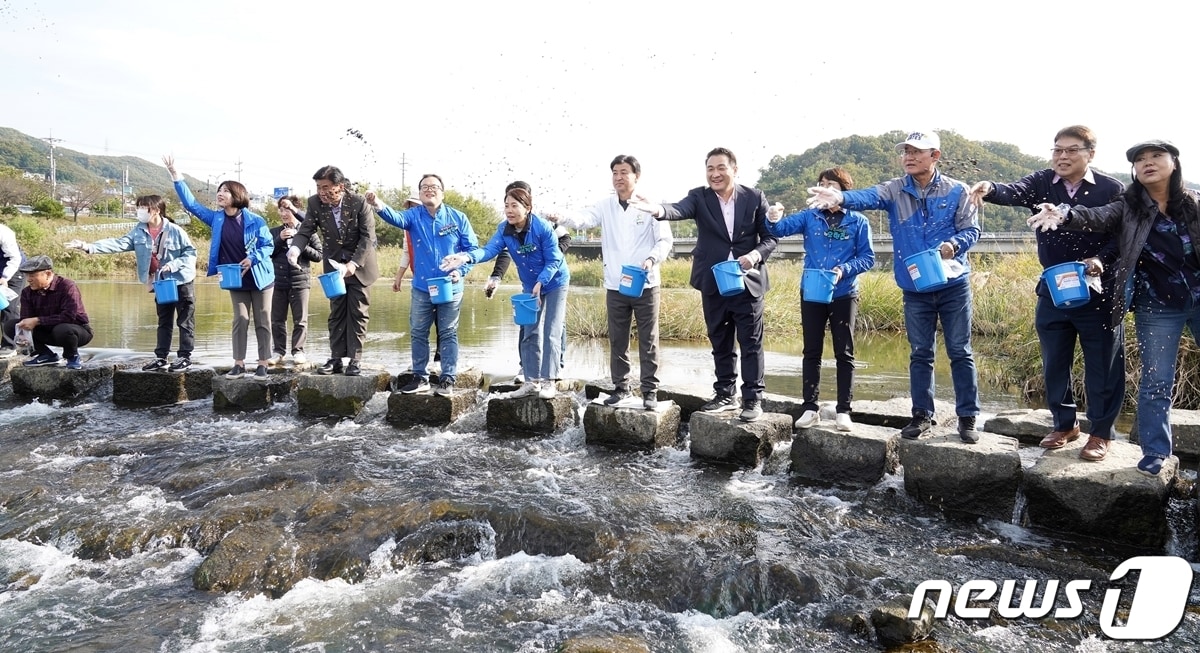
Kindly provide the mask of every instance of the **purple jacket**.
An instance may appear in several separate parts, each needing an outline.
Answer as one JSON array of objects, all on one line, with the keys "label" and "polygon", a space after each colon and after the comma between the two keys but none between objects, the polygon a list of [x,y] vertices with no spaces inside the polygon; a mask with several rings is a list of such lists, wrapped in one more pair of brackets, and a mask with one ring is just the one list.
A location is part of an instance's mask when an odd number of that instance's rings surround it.
[{"label": "purple jacket", "polygon": [[36,317],[39,321],[39,326],[54,326],[60,324],[71,324],[88,325],[89,321],[77,285],[69,279],[56,275],[55,274],[48,287],[38,291],[28,286],[21,291],[21,319]]}]

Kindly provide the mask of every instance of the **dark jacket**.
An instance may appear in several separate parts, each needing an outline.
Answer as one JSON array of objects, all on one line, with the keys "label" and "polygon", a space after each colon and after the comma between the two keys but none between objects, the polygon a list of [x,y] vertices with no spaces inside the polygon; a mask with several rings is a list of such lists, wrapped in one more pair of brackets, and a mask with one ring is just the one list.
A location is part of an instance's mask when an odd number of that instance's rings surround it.
[{"label": "dark jacket", "polygon": [[[297,266],[293,266],[288,262],[286,257],[289,246],[280,235],[285,227],[281,225],[270,230],[275,246],[272,258],[275,271],[276,289],[306,289],[311,287],[311,262],[322,262],[321,242],[318,235],[314,233],[306,245],[301,251]],[[298,219],[303,221],[303,214],[298,214]]]},{"label": "dark jacket", "polygon": [[334,270],[329,261],[336,261],[343,264],[353,261],[357,267],[354,277],[362,285],[368,287],[378,279],[379,274],[376,248],[375,219],[363,196],[347,192],[342,197],[342,228],[338,229],[331,207],[324,205],[316,194],[310,197],[307,204],[307,212],[293,240],[293,245],[302,249],[309,244],[310,239],[319,231],[321,236],[321,248],[324,262],[323,271],[327,273]]},{"label": "dark jacket", "polygon": [[[1060,228],[1080,231],[1105,232],[1115,234],[1120,253],[1115,274],[1116,282],[1124,288],[1123,299],[1120,294],[1114,302],[1110,322],[1114,326],[1121,322],[1132,299],[1132,276],[1150,232],[1156,209],[1153,199],[1143,189],[1140,199],[1149,210],[1149,218],[1139,218],[1136,209],[1127,204],[1126,194],[1122,194],[1117,200],[1099,208],[1071,207]],[[1188,233],[1193,243],[1200,243],[1200,220],[1187,220]],[[1188,190],[1188,200],[1197,205],[1195,215],[1200,215],[1200,199],[1195,192]],[[1200,268],[1200,249],[1192,252],[1195,264]]]},{"label": "dark jacket", "polygon": [[737,184],[736,191],[733,237],[729,235],[716,193],[709,187],[694,188],[678,203],[663,205],[664,215],[661,219],[672,220],[693,219],[697,226],[697,242],[692,254],[693,263],[690,284],[705,294],[720,294],[712,269],[713,265],[729,259],[730,255],[735,259],[756,250],[762,259],[755,267],[757,274],[748,274],[743,277],[746,289],[753,298],[761,298],[769,289],[766,261],[777,245],[777,238],[768,230],[766,218],[768,206],[765,196],[760,190]]},{"label": "dark jacket", "polygon": [[28,286],[21,291],[20,319],[39,318],[39,326],[50,327],[60,324],[68,324],[89,325],[89,320],[77,286],[73,281],[55,274],[46,289],[36,290]]}]

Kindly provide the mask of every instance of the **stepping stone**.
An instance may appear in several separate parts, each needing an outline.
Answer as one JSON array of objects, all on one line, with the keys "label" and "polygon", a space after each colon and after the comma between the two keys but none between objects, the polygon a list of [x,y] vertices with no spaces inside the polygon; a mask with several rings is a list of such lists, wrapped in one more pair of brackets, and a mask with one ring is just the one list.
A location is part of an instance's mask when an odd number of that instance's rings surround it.
[{"label": "stepping stone", "polygon": [[228,379],[221,373],[214,372],[211,382],[214,411],[258,410],[270,407],[274,402],[287,400],[297,384],[297,376],[286,372],[277,371],[269,374],[267,380],[259,380],[251,374],[238,379]]},{"label": "stepping stone", "polygon": [[1133,546],[1161,549],[1170,538],[1166,509],[1172,485],[1179,466],[1178,458],[1172,457],[1166,460],[1160,473],[1154,478],[1137,472],[1136,465],[1142,456],[1141,447],[1125,441],[1113,441],[1105,460],[1094,462],[1080,460],[1079,453],[1087,439],[1082,438],[1060,449],[1045,451],[1025,474],[1023,488],[1027,503],[1026,514],[1029,525]]},{"label": "stepping stone", "polygon": [[20,365],[13,366],[9,371],[14,395],[34,397],[43,402],[58,400],[73,399],[96,390],[112,378],[114,369],[112,364],[94,364],[85,363],[81,370],[69,370],[64,367],[51,366],[27,367]]},{"label": "stepping stone", "polygon": [[671,401],[660,401],[656,410],[645,410],[640,397],[630,397],[615,406],[607,406],[602,403],[602,399],[598,397],[587,405],[583,419],[585,443],[623,450],[652,450],[658,447],[673,447],[678,439],[681,409]]},{"label": "stepping stone", "polygon": [[[463,390],[474,390],[482,387],[483,375],[478,369],[472,368],[459,369],[455,376],[455,388]],[[386,389],[396,392],[412,380],[413,376],[412,371],[405,371],[390,377],[390,382]],[[432,388],[438,383],[439,374],[429,370],[429,382]]]},{"label": "stepping stone", "polygon": [[161,371],[143,371],[139,369],[114,369],[112,400],[115,404],[134,406],[156,406],[169,405],[194,399],[201,399],[212,395],[214,370],[207,367],[191,367],[181,374]]},{"label": "stepping stone", "polygon": [[737,418],[738,410],[718,414],[695,412],[689,422],[691,456],[696,459],[748,468],[756,467],[769,456],[775,443],[789,439],[792,434],[792,419],[790,415],[778,413],[764,413],[756,422],[744,422]]},{"label": "stepping stone", "polygon": [[936,506],[946,511],[984,516],[1008,522],[1012,519],[1022,472],[1017,439],[981,431],[979,443],[964,444],[955,431],[950,434],[927,436],[917,440],[899,439],[899,457],[904,469],[905,492],[920,502]]},{"label": "stepping stone", "polygon": [[798,429],[793,437],[791,452],[791,474],[803,480],[829,484],[875,485],[886,474],[895,472],[899,465],[898,444],[901,437],[896,429],[865,424],[855,424],[851,432],[836,431],[832,422],[826,422],[816,427]]},{"label": "stepping stone", "polygon": [[542,399],[535,395],[513,398],[501,396],[490,399],[487,404],[486,427],[490,435],[501,437],[518,437],[549,434],[575,423],[573,399],[570,395],[560,394],[552,399]]},{"label": "stepping stone", "polygon": [[[1043,438],[1055,429],[1052,413],[1047,409],[1015,409],[1000,412],[985,422],[982,426],[983,430],[1016,438],[1023,444],[1034,446],[1038,446]],[[1078,415],[1083,441],[1086,442],[1090,423],[1084,415]]]},{"label": "stepping stone", "polygon": [[468,411],[477,403],[478,393],[474,390],[465,390],[455,389],[450,396],[441,396],[428,391],[419,393],[407,394],[393,392],[388,396],[386,420],[398,428],[408,428],[418,425],[424,425],[444,427],[457,420],[460,416]]},{"label": "stepping stone", "polygon": [[391,377],[385,370],[363,367],[361,376],[304,374],[298,375],[295,390],[298,408],[301,415],[323,417],[329,416],[346,417],[354,417],[361,413],[367,404],[377,392],[386,391]]}]

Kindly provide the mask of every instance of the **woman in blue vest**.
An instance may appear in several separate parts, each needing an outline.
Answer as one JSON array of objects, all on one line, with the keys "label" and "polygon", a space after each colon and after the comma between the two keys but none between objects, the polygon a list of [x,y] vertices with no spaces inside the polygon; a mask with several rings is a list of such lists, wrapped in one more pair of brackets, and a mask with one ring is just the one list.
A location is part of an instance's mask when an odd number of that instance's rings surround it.
[{"label": "woman in blue vest", "polygon": [[[157,280],[172,280],[176,285],[177,301],[157,304],[158,328],[154,360],[143,367],[144,371],[159,371],[184,372],[191,364],[190,358],[194,348],[194,329],[196,250],[187,233],[166,215],[166,201],[159,195],[139,196],[136,201],[138,223],[124,236],[87,243],[81,240],[71,240],[65,247],[83,251],[89,254],[105,254],[134,251],[135,255],[138,280],[152,293]],[[172,339],[173,321],[179,326],[180,338],[176,360],[169,365],[167,360]]]},{"label": "woman in blue vest", "polygon": [[232,335],[234,364],[225,378],[236,379],[246,375],[244,360],[247,347],[249,316],[253,312],[258,353],[258,364],[254,377],[265,381],[271,352],[270,311],[275,276],[271,256],[274,245],[266,221],[260,216],[248,210],[249,193],[241,183],[230,180],[220,182],[216,196],[217,209],[210,209],[198,203],[174,165],[173,157],[167,155],[163,160],[174,182],[174,187],[185,209],[210,227],[212,234],[206,276],[215,276],[219,265],[240,265],[242,277],[236,282],[225,279],[222,286],[229,288],[234,312]]},{"label": "woman in blue vest", "polygon": [[559,374],[567,292],[569,284],[569,272],[555,232],[555,225],[532,213],[532,195],[522,187],[514,187],[505,194],[504,214],[506,219],[486,245],[470,252],[445,257],[441,266],[444,271],[454,270],[467,263],[475,264],[495,258],[502,250],[507,250],[517,268],[524,292],[532,294],[538,300],[538,315],[535,324],[521,326],[520,346],[522,371],[526,381],[512,396],[523,396],[537,393],[543,400],[556,396],[555,379]]}]

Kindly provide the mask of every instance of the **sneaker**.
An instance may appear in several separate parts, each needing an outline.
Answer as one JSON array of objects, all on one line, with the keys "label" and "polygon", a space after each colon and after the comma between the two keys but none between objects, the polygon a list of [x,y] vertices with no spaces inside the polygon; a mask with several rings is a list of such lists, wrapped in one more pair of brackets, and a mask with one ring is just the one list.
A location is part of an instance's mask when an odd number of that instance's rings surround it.
[{"label": "sneaker", "polygon": [[616,388],[613,393],[608,396],[603,402],[604,405],[609,406],[615,406],[631,396],[629,389]]},{"label": "sneaker", "polygon": [[168,368],[168,361],[164,358],[158,358],[153,361],[143,366],[141,371],[161,371]]},{"label": "sneaker", "polygon": [[316,372],[321,375],[329,375],[342,373],[343,369],[341,359],[339,358],[331,358]]},{"label": "sneaker", "polygon": [[651,390],[642,392],[643,402],[643,406],[645,410],[653,411],[657,409],[658,406],[657,395],[656,391]]},{"label": "sneaker", "polygon": [[191,366],[190,358],[186,357],[178,358],[169,366],[168,370],[171,372],[183,372]]},{"label": "sneaker", "polygon": [[557,394],[557,387],[555,382],[551,380],[542,384],[537,395],[542,399],[548,400],[555,398]]},{"label": "sneaker", "polygon": [[255,380],[266,380],[268,377],[268,373],[267,366],[263,365],[258,365],[254,374]]},{"label": "sneaker", "polygon": [[344,374],[347,376],[361,376],[361,371],[359,363],[357,360],[351,360],[346,367]]},{"label": "sneaker", "polygon": [[962,441],[969,444],[976,444],[979,440],[979,433],[976,429],[976,416],[960,416],[958,419],[958,432]]},{"label": "sneaker", "polygon": [[24,362],[22,366],[31,367],[57,365],[61,363],[61,358],[56,354],[52,352],[45,353],[36,355]]},{"label": "sneaker", "polygon": [[801,429],[811,428],[818,425],[820,422],[820,417],[818,411],[809,410],[805,410],[795,423],[795,427]]},{"label": "sneaker", "polygon": [[539,392],[539,385],[537,381],[531,381],[524,382],[519,388],[508,395],[509,398],[516,398],[528,396],[536,394]]},{"label": "sneaker", "polygon": [[5,359],[14,357],[17,353],[15,348],[3,347],[5,348],[0,348],[0,359]]},{"label": "sneaker", "polygon": [[836,429],[842,432],[849,432],[853,430],[853,423],[849,413],[837,413],[835,421]]},{"label": "sneaker", "polygon": [[409,382],[400,389],[400,392],[404,394],[411,394],[428,391],[431,388],[426,377],[414,376]]},{"label": "sneaker", "polygon": [[235,365],[226,373],[225,378],[233,380],[242,378],[246,373],[245,368],[241,365]]},{"label": "sneaker", "polygon": [[309,364],[306,355],[302,352],[298,352],[292,355],[292,361],[294,366],[303,366]]},{"label": "sneaker", "polygon": [[72,370],[80,370],[82,366],[80,355],[76,354],[68,359],[66,364],[66,368]]},{"label": "sneaker", "polygon": [[512,383],[515,385],[519,385],[523,384],[525,380],[523,374],[518,374],[513,378]]},{"label": "sneaker", "polygon": [[453,395],[454,385],[454,381],[448,378],[439,378],[438,385],[434,388],[434,394],[447,397]]},{"label": "sneaker", "polygon": [[756,399],[742,401],[743,407],[739,417],[740,420],[746,422],[752,422],[757,420],[762,416],[763,412],[760,405],[760,401]]},{"label": "sneaker", "polygon": [[277,353],[268,361],[268,365],[273,366],[283,366],[285,361],[285,355],[282,353]]},{"label": "sneaker", "polygon": [[710,413],[716,413],[736,410],[738,407],[738,402],[731,396],[716,394],[713,398],[699,408],[699,412]]},{"label": "sneaker", "polygon": [[1144,475],[1155,477],[1159,474],[1163,465],[1163,459],[1155,456],[1151,456],[1147,455],[1142,458],[1137,465],[1137,470]]},{"label": "sneaker", "polygon": [[909,424],[902,428],[900,433],[903,438],[913,440],[917,439],[931,429],[932,423],[930,416],[923,414],[914,414]]}]

